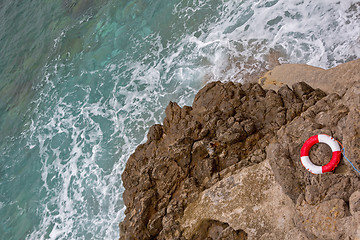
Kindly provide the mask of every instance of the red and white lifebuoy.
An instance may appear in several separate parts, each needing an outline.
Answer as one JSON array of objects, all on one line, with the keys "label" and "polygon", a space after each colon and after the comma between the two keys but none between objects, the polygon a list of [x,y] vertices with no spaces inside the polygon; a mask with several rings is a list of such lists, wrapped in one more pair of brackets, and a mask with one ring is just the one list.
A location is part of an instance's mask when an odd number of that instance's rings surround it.
[{"label": "red and white lifebuoy", "polygon": [[[300,154],[302,165],[309,171],[314,174],[321,174],[327,172],[333,171],[337,166],[340,160],[341,156],[341,152],[340,147],[337,141],[333,138],[327,135],[321,134],[310,137],[306,142],[305,142],[301,149]],[[309,154],[309,152],[312,146],[316,144],[317,143],[324,143],[330,146],[330,147],[332,151],[332,157],[329,163],[323,166],[319,166],[314,164],[310,161]]]}]

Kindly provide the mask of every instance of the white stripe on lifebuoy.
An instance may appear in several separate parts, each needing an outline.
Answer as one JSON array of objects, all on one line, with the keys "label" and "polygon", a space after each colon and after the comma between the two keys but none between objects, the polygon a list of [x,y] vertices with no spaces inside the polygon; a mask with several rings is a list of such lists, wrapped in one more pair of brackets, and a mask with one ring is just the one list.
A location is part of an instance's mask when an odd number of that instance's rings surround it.
[{"label": "white stripe on lifebuoy", "polygon": [[303,166],[309,171],[314,174],[320,174],[324,173],[322,171],[322,167],[314,164],[311,162],[309,156],[303,156],[302,158],[301,156],[301,161]]},{"label": "white stripe on lifebuoy", "polygon": [[320,143],[324,143],[330,146],[330,147],[332,151],[332,152],[339,151],[340,151],[340,147],[338,143],[335,139],[330,136],[322,134],[319,134],[318,137],[318,139]]},{"label": "white stripe on lifebuoy", "polygon": [[[301,161],[303,166],[309,171],[314,174],[321,174],[327,172],[333,171],[335,169],[339,162],[341,157],[341,152],[340,147],[337,141],[333,138],[327,135],[321,134],[310,137],[306,142],[305,142],[301,149],[300,154]],[[310,161],[309,154],[309,152],[312,146],[319,142],[322,143],[329,145],[332,151],[332,157],[329,163],[323,166],[319,166],[314,164]]]}]

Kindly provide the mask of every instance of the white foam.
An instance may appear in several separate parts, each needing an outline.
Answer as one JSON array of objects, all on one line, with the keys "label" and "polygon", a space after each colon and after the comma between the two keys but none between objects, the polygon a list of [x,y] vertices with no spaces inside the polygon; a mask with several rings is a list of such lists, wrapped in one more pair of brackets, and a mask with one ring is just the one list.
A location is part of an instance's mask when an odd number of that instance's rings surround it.
[{"label": "white foam", "polygon": [[[194,49],[210,60],[211,66],[210,73],[215,79],[234,80],[232,76],[236,75],[240,81],[245,74],[260,70],[267,66],[264,57],[272,48],[285,50],[285,56],[281,59],[283,63],[305,63],[316,66],[326,68],[332,67],[342,62],[344,57],[359,56],[359,36],[353,33],[359,32],[359,19],[346,13],[351,5],[357,1],[328,1],[324,4],[317,1],[290,1],[280,0],[274,2],[270,8],[265,5],[266,1],[246,2],[224,1],[222,5],[219,20],[213,23],[199,24],[204,33],[197,37],[192,36],[188,39],[184,38],[185,42],[196,45]],[[231,67],[223,68],[224,63],[232,58]],[[245,49],[239,49],[236,45],[244,45]],[[205,48],[210,51],[206,54]],[[337,52],[332,49],[339,49]],[[215,56],[223,56],[218,58]]]}]

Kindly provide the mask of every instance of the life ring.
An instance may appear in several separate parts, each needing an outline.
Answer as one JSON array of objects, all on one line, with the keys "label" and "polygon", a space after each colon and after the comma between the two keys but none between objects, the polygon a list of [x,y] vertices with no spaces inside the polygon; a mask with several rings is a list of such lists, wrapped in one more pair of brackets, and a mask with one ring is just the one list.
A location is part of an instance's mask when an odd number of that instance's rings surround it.
[{"label": "life ring", "polygon": [[[333,171],[337,166],[340,160],[341,156],[341,152],[340,147],[338,143],[335,139],[330,136],[322,134],[318,134],[320,135],[315,135],[309,138],[304,144],[301,149],[300,154],[302,165],[309,171],[314,174],[321,174],[327,172]],[[329,163],[323,166],[319,166],[314,164],[310,161],[309,154],[309,152],[312,146],[316,144],[317,143],[324,143],[330,146],[330,147],[332,151],[332,157]]]}]

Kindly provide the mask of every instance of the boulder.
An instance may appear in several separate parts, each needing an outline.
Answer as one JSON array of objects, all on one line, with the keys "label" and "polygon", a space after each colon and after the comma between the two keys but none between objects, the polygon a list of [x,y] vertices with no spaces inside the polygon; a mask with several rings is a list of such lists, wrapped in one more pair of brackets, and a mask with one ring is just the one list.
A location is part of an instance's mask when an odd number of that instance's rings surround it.
[{"label": "boulder", "polygon": [[180,219],[180,225],[183,230],[183,236],[187,239],[193,239],[193,236],[199,231],[203,231],[202,223],[207,220],[215,221],[227,224],[232,230],[245,232],[248,239],[269,239],[269,236],[275,236],[279,239],[283,239],[288,231],[292,230],[295,226],[292,220],[295,213],[294,209],[295,205],[287,195],[283,193],[280,185],[276,182],[268,160],[266,160],[258,164],[243,169],[223,179],[201,193],[196,201],[188,205],[184,212],[184,216]]}]

